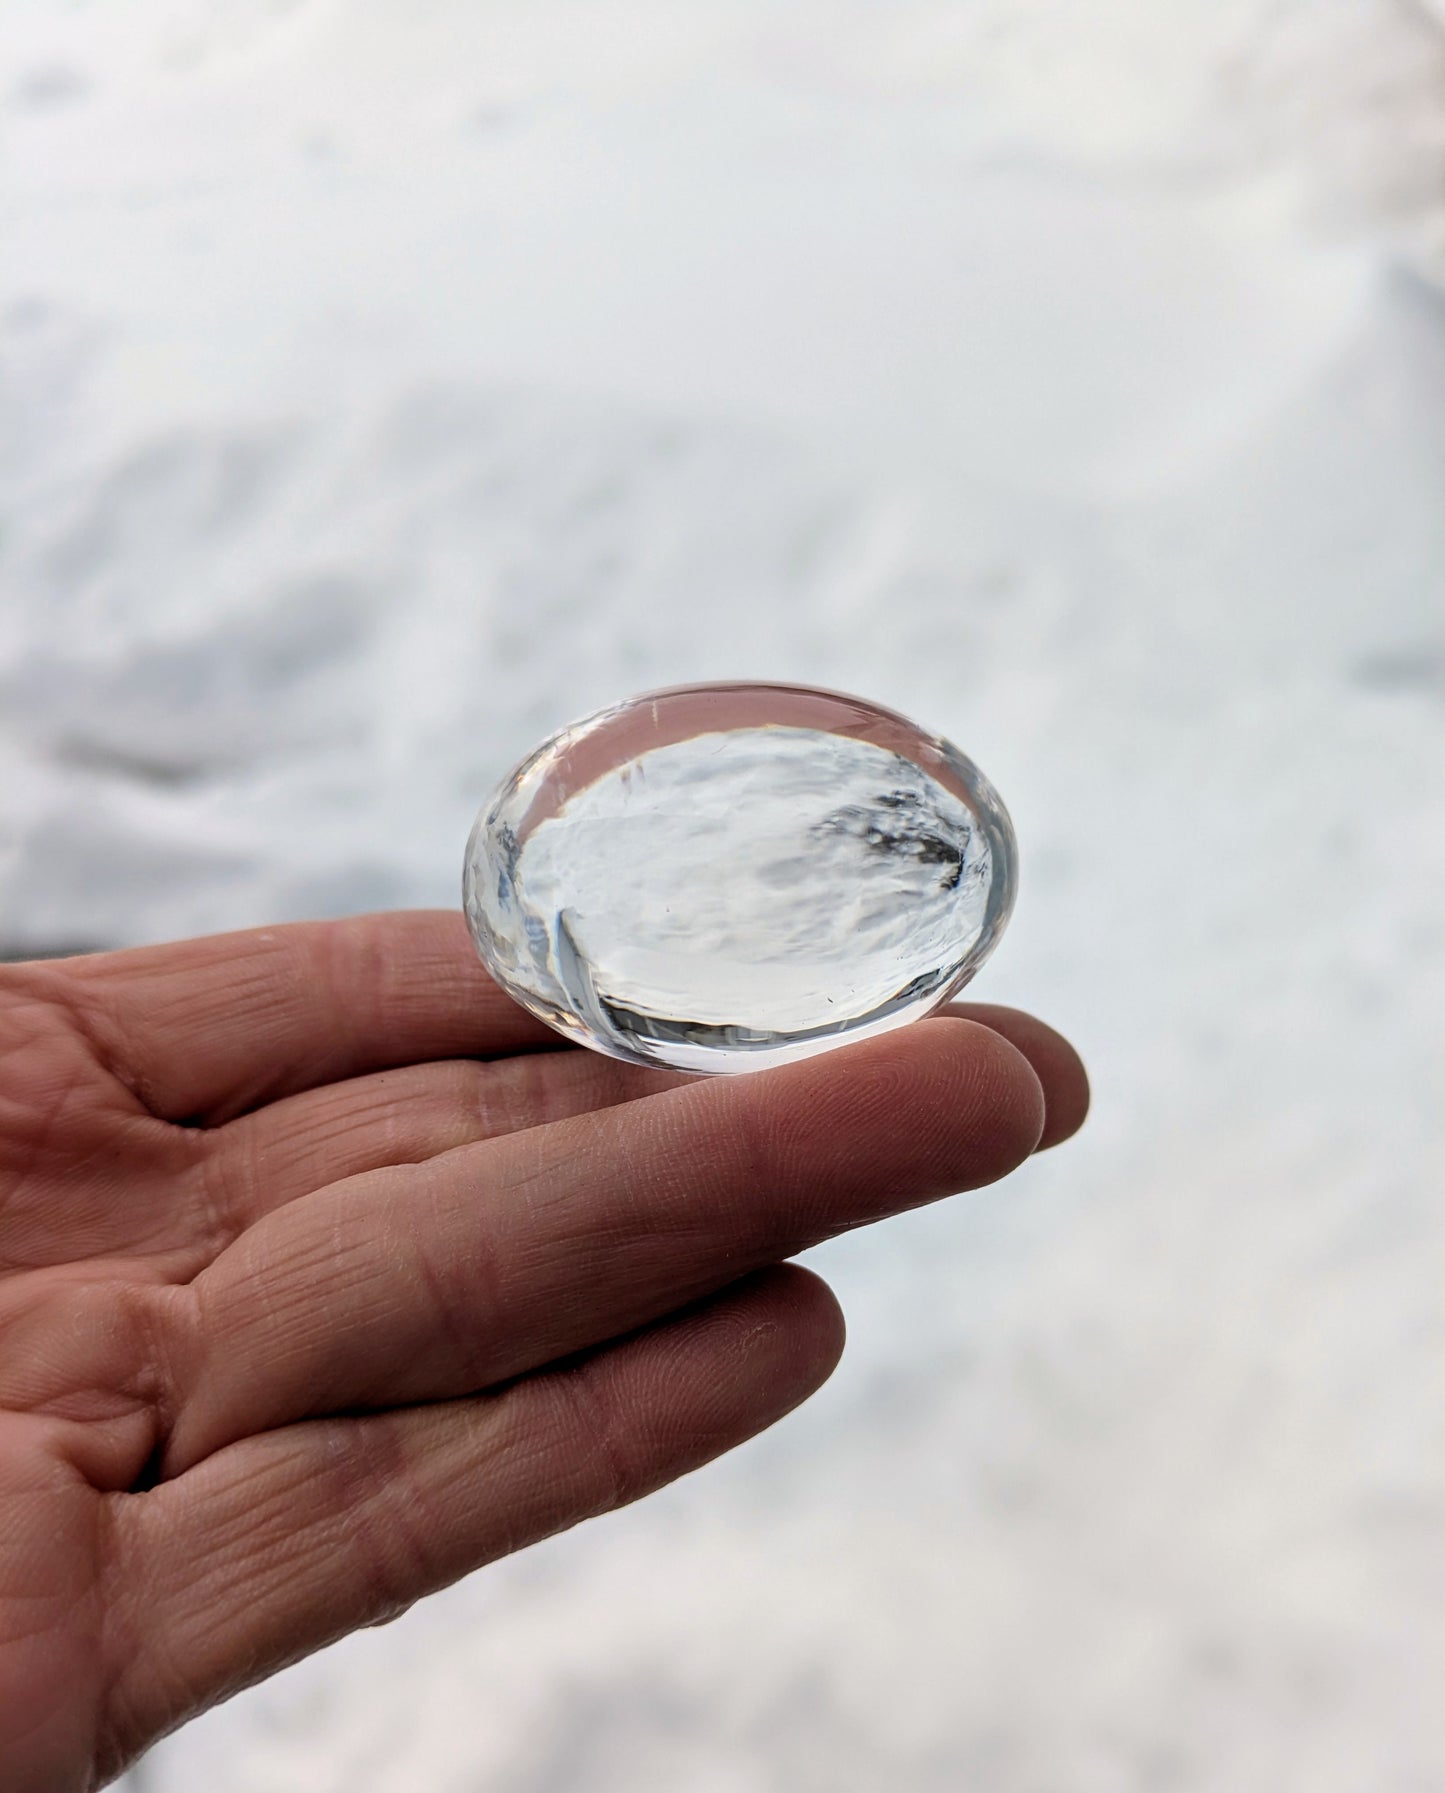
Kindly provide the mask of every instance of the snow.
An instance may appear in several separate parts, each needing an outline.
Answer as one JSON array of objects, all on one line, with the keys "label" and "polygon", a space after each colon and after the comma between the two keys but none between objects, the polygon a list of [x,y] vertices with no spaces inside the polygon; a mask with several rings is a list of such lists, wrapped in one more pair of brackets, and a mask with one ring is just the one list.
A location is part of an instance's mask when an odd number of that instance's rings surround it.
[{"label": "snow", "polygon": [[1411,1793],[1445,1784],[1441,1226],[1445,653],[1445,22],[1436,0],[1213,0],[1145,10],[1121,0],[476,3],[136,0],[125,6],[12,5],[0,59],[6,149],[0,265],[0,944],[30,952],[456,897],[466,830],[491,781],[556,724],[647,686],[706,677],[794,678],[863,692],[956,739],[1004,792],[1022,842],[1021,906],[978,994],[1037,1008],[1080,1041],[1097,1087],[1086,1134],[1004,1185],[816,1252],[850,1313],[850,1350],[830,1387],[779,1430],[640,1507],[525,1553],[238,1698],[156,1749],[135,1779],[155,1791],[558,1793],[1169,1789]]}]

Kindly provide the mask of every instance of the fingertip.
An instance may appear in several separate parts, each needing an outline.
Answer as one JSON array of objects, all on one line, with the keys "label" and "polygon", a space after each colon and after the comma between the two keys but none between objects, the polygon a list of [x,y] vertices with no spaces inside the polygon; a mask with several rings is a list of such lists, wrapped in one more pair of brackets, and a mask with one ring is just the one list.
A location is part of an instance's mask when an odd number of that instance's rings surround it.
[{"label": "fingertip", "polygon": [[1087,1117],[1091,1103],[1091,1088],[1086,1068],[1076,1052],[1057,1034],[1068,1060],[1068,1071],[1052,1079],[1047,1098],[1047,1119],[1044,1131],[1036,1150],[1047,1150],[1070,1139],[1080,1131]]},{"label": "fingertip", "polygon": [[589,1355],[597,1373],[613,1387],[607,1404],[622,1417],[621,1431],[630,1439],[644,1441],[629,1498],[711,1458],[778,1423],[824,1385],[839,1361],[844,1341],[843,1316],[833,1293],[820,1278],[794,1264],[778,1264],[749,1274],[711,1296],[618,1344]]},{"label": "fingertip", "polygon": [[[1047,1117],[1042,1083],[1026,1056],[999,1033],[973,1020],[942,1013],[773,1073],[771,1123],[791,1127],[814,1165],[830,1164],[845,1179],[866,1170],[872,1195],[886,1192],[868,1219],[997,1181],[1024,1163],[1038,1145]],[[818,1175],[815,1186],[825,1191],[828,1179]]]},{"label": "fingertip", "polygon": [[946,1012],[917,1023],[918,1030],[929,1030],[931,1049],[946,1052],[959,1069],[959,1121],[970,1140],[972,1164],[969,1187],[978,1187],[1001,1179],[1023,1164],[1037,1148],[1048,1120],[1045,1089],[1030,1059],[1001,1033],[969,1018]]},{"label": "fingertip", "polygon": [[821,1387],[836,1367],[845,1345],[846,1328],[842,1310],[831,1288],[816,1274],[790,1262],[766,1267],[739,1281],[710,1304],[721,1317],[724,1313],[737,1341],[744,1379],[765,1394],[773,1415],[765,1423],[782,1416]]},{"label": "fingertip", "polygon": [[846,1344],[846,1322],[843,1310],[832,1287],[815,1272],[791,1262],[767,1268],[758,1276],[769,1299],[778,1302],[800,1347],[806,1345],[812,1377],[810,1390],[826,1381],[838,1364]]},{"label": "fingertip", "polygon": [[1065,1036],[1030,1013],[1000,1005],[956,1002],[939,1011],[941,1016],[969,1020],[1002,1036],[1027,1059],[1043,1087],[1047,1119],[1035,1150],[1046,1150],[1072,1137],[1082,1127],[1090,1108],[1091,1094],[1088,1074],[1079,1053]]}]

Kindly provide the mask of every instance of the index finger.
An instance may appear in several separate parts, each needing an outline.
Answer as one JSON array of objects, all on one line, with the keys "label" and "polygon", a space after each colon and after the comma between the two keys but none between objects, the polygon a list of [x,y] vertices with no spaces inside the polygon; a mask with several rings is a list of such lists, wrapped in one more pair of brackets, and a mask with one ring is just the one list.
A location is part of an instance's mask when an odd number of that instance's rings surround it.
[{"label": "index finger", "polygon": [[367,1073],[419,1062],[462,1057],[489,1057],[563,1044],[555,1033],[515,1004],[490,978],[475,952],[460,912],[423,910],[365,915],[336,921],[295,923],[70,959],[56,967],[57,980],[115,1073],[160,1118],[217,1124],[284,1095]]}]

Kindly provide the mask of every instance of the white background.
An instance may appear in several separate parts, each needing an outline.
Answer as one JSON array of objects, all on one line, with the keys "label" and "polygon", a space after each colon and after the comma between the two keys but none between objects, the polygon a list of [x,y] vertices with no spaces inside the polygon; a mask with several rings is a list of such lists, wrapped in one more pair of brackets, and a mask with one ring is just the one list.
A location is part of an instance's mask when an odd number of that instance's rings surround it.
[{"label": "white background", "polygon": [[1004,1185],[816,1252],[850,1313],[851,1348],[831,1385],[778,1431],[640,1507],[527,1552],[237,1699],[158,1748],[134,1777],[147,1793],[652,1793],[1361,1793],[1445,1790],[1445,1226],[1440,1212],[1445,827],[1445,33],[1430,1],[763,0],[127,0],[125,7],[11,0],[0,36],[0,481],[0,942],[12,953],[147,940],[284,918],[456,899],[466,828],[489,784],[544,732],[600,703],[683,678],[789,677],[866,693],[953,737],[1000,785],[1022,840],[1021,907],[977,993],[1034,1007],[1079,1040],[1097,1089],[1086,1134]]}]

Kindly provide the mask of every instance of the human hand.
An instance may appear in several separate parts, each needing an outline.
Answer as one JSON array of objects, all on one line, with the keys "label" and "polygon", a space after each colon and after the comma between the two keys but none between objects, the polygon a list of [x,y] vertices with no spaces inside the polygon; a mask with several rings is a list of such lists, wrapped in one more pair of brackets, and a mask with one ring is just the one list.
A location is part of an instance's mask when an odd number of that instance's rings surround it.
[{"label": "human hand", "polygon": [[571,1050],[498,991],[477,962],[458,915],[421,912],[283,927],[85,958],[0,967],[0,1775],[7,1793],[79,1793],[102,1785],[168,1728],[353,1628],[383,1620],[484,1562],[656,1488],[761,1430],[815,1390],[837,1362],[843,1322],[825,1284],[783,1260],[827,1236],[1000,1176],[1080,1125],[1088,1089],[1073,1050],[1041,1022],[978,1004],[807,1061],[747,1076],[697,1080]]}]

